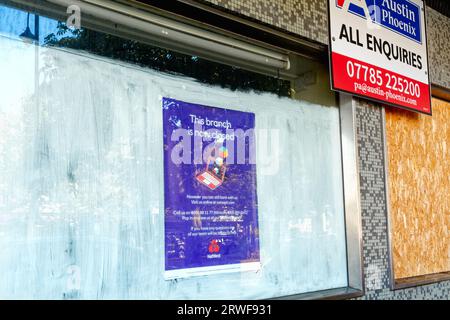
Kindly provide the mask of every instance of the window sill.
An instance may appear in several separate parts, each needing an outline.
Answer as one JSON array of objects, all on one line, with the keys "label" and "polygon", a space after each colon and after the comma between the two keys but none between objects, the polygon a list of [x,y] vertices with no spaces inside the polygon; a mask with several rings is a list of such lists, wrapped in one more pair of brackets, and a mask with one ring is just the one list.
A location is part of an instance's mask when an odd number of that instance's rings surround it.
[{"label": "window sill", "polygon": [[326,290],[313,292],[293,295],[278,297],[271,300],[341,300],[355,298],[360,297],[364,295],[364,291],[356,289],[349,287],[343,287],[341,288],[332,289]]},{"label": "window sill", "polygon": [[393,290],[403,289],[430,284],[437,283],[443,281],[450,280],[450,272],[445,272],[441,273],[431,274],[425,275],[405,278],[395,279],[394,282]]}]

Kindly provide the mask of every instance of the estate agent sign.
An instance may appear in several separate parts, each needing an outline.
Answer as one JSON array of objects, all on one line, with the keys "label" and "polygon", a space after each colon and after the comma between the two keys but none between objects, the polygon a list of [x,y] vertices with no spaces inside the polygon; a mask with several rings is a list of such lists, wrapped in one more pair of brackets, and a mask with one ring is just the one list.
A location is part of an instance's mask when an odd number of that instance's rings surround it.
[{"label": "estate agent sign", "polygon": [[371,99],[383,103],[424,113],[431,114],[431,103],[428,67],[424,4],[422,0],[329,0],[329,26],[330,56],[332,76],[332,89]]}]

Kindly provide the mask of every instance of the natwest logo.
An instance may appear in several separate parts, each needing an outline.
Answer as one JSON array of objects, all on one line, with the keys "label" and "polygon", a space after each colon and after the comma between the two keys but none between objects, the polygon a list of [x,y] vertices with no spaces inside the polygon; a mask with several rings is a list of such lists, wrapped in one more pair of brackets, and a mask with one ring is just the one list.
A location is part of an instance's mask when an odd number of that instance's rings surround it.
[{"label": "natwest logo", "polygon": [[407,0],[336,0],[336,6],[346,12],[354,14],[377,24],[414,41],[422,44],[421,25],[421,16],[420,7],[411,1]]},{"label": "natwest logo", "polygon": [[217,240],[213,239],[215,240],[211,240],[210,245],[209,243],[208,249],[209,253],[218,253],[220,251],[220,247]]}]

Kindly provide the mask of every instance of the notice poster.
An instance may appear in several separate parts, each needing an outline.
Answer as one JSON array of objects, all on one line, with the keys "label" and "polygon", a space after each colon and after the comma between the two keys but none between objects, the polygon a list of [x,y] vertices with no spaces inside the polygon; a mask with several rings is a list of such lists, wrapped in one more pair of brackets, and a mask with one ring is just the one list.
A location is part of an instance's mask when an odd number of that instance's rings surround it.
[{"label": "notice poster", "polygon": [[170,279],[229,272],[255,271],[260,268],[260,262],[256,182],[255,143],[255,117],[253,113],[230,110],[185,102],[163,97],[164,165],[165,240],[165,267],[164,278]]},{"label": "notice poster", "polygon": [[423,0],[329,0],[329,34],[332,89],[402,108],[431,115],[431,102],[428,59],[427,54],[427,42],[425,28],[425,6]]}]

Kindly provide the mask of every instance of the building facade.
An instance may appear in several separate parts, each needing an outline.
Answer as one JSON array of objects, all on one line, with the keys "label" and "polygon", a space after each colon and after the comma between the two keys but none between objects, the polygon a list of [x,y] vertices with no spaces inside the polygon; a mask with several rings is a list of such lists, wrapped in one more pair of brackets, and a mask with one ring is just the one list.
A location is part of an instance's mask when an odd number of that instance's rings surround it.
[{"label": "building facade", "polygon": [[[5,163],[2,168],[8,190],[20,192],[30,187],[29,199],[13,201],[13,191],[3,198],[4,216],[0,231],[9,238],[3,246],[19,243],[17,251],[30,255],[18,257],[11,251],[4,259],[2,272],[18,282],[22,273],[35,272],[22,284],[7,282],[0,286],[0,297],[82,298],[203,298],[215,289],[205,281],[164,280],[159,273],[161,261],[152,262],[151,256],[163,254],[153,245],[163,238],[158,220],[168,210],[160,202],[170,191],[163,188],[161,169],[153,173],[151,166],[160,166],[163,162],[153,135],[141,136],[137,132],[145,130],[157,136],[163,125],[153,119],[160,114],[145,108],[152,95],[192,101],[199,104],[224,108],[231,104],[239,111],[256,114],[256,122],[278,130],[265,116],[274,117],[280,127],[288,127],[292,141],[285,140],[288,159],[278,164],[290,174],[277,175],[275,181],[265,177],[257,160],[259,233],[261,252],[257,252],[263,266],[271,260],[282,272],[269,271],[265,280],[252,276],[247,279],[211,275],[226,286],[237,283],[248,290],[248,295],[220,289],[225,298],[344,298],[367,299],[450,299],[450,171],[448,161],[450,154],[450,19],[444,7],[440,12],[427,5],[426,11],[429,65],[433,99],[433,116],[428,116],[381,105],[364,99],[336,95],[329,89],[327,0],[244,1],[240,0],[183,0],[174,2],[152,1],[106,1],[102,8],[119,16],[113,21],[78,1],[36,1],[31,5],[18,1],[5,1],[2,13],[7,22],[0,23],[4,47],[13,50],[25,60],[32,53],[26,45],[9,42],[15,30],[13,19],[28,13],[45,17],[36,30],[43,30],[36,47],[62,49],[39,55],[40,71],[38,108],[35,94],[23,108],[41,119],[29,131],[23,130],[26,139],[38,139],[33,148],[8,131],[14,142],[0,141],[4,154],[23,164],[28,175],[37,175],[30,181]],[[156,37],[145,39],[139,25],[122,25],[116,4],[139,12],[134,16],[146,22],[146,13],[195,27],[197,36],[230,47],[240,47],[234,40],[277,52],[265,54],[279,64],[287,57],[295,75],[226,57],[228,50],[219,58],[197,43],[178,45]],[[55,25],[55,20],[64,23],[67,17],[57,6],[69,5],[81,7],[81,29],[94,30],[83,35],[73,30],[70,37],[64,38],[67,28]],[[183,57],[150,63],[152,57],[173,54],[158,49],[167,48],[186,55],[193,61],[206,59],[196,68]],[[120,103],[145,109],[146,122],[139,122],[139,113],[118,112]],[[307,253],[292,257],[290,244],[285,246],[283,240],[304,242]],[[302,102],[303,118],[296,119],[296,104],[271,96],[259,96],[260,91]],[[345,122],[352,119],[355,139],[350,147],[345,145]],[[13,153],[16,144],[42,154],[48,151],[45,157]],[[28,123],[5,106],[3,120],[17,116],[16,124],[26,128]],[[77,131],[86,133],[81,139],[99,139],[93,146],[74,143]],[[153,45],[155,49],[109,39],[109,35]],[[68,185],[54,186],[61,183],[58,171],[61,165],[67,165]],[[310,282],[306,273],[324,265],[326,269]],[[116,139],[109,125],[120,127],[117,149],[108,149]],[[126,162],[153,158],[150,167]],[[47,279],[48,287],[38,293],[40,275]],[[310,153],[311,159],[291,151],[296,147]],[[324,250],[323,260],[312,258],[314,250]],[[308,144],[307,139],[320,141],[320,151]],[[112,86],[94,84],[95,74]],[[104,184],[123,188],[102,193]],[[92,107],[94,111],[74,112],[80,105]],[[60,113],[67,114],[46,120],[46,112]],[[344,116],[344,105],[353,110],[349,120]],[[322,171],[309,174],[315,160]],[[323,231],[316,229],[316,224],[328,218]],[[95,213],[96,224],[89,228],[89,215]],[[10,271],[15,264],[28,265],[17,272]],[[108,117],[109,111],[118,122],[97,120]],[[97,179],[99,184],[83,184],[84,179]],[[283,184],[290,183],[278,193],[274,183]],[[11,221],[21,222],[17,230],[11,231]],[[14,210],[24,215],[18,220],[10,215]],[[21,104],[17,95],[11,98],[11,105]],[[141,74],[141,67],[153,69],[148,75]],[[271,253],[278,246],[269,241],[281,242],[278,254]],[[16,179],[25,181],[13,188],[10,183]],[[18,64],[15,57],[8,56],[3,60]],[[71,85],[78,91],[62,95]],[[346,177],[357,171],[357,182]],[[24,241],[17,235],[26,231],[28,240]],[[44,255],[53,260],[40,266]],[[347,152],[353,148],[355,158],[347,158]],[[25,293],[24,287],[31,283],[32,293]],[[25,86],[31,93],[36,81]],[[355,211],[360,221],[352,226]],[[102,220],[108,210],[116,214]],[[287,211],[286,216],[278,217],[277,211]],[[81,91],[82,98],[69,98]],[[176,72],[166,78],[161,72]],[[121,185],[116,179],[130,179]],[[39,224],[48,235],[40,234]],[[37,64],[30,60],[28,70]],[[159,183],[146,183],[147,177]],[[44,248],[46,243],[51,243],[49,252]],[[52,159],[52,153],[64,160]],[[260,75],[246,74],[247,69]],[[91,178],[98,171],[105,174]],[[331,196],[316,197],[322,192]],[[322,180],[323,184],[308,181]],[[337,199],[343,192],[343,201]]]}]

